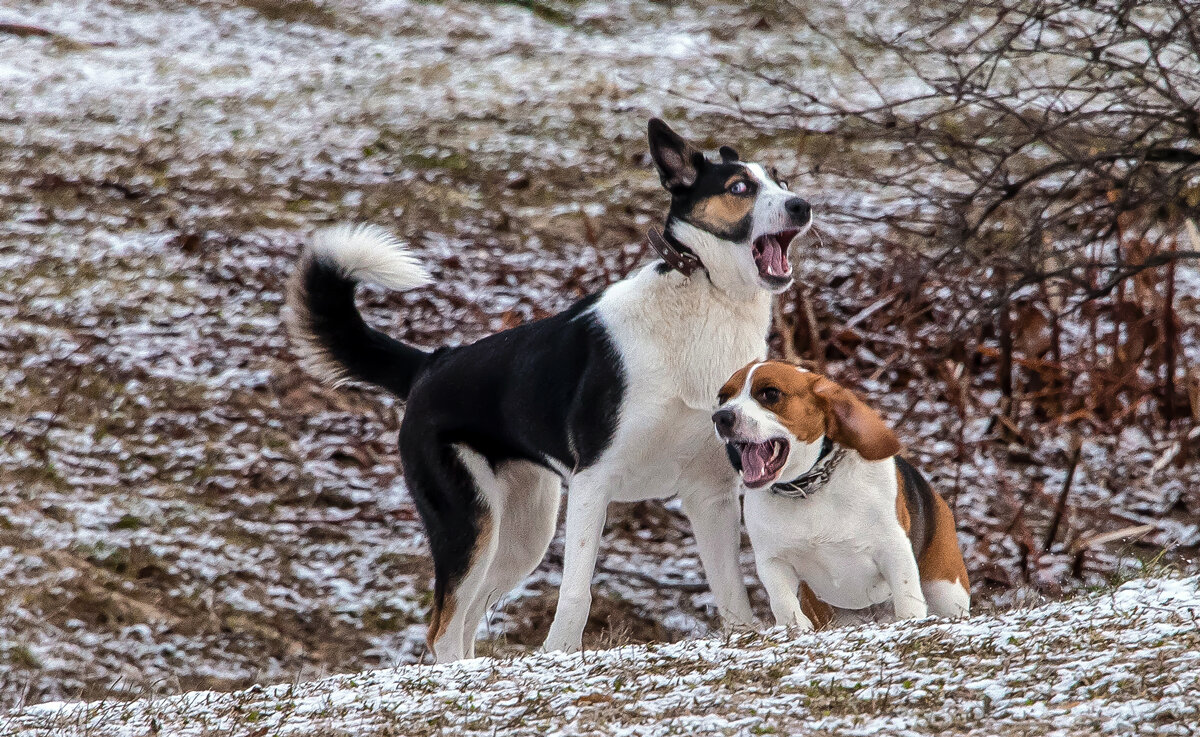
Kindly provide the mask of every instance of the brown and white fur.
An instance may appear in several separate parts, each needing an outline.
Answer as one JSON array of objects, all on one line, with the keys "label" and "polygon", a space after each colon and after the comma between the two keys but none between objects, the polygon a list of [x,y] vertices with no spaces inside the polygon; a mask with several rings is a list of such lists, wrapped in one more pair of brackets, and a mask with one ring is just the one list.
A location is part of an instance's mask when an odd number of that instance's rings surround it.
[{"label": "brown and white fur", "polygon": [[[894,433],[875,412],[850,391],[823,376],[785,362],[759,360],[737,371],[720,390],[714,422],[745,487],[744,513],[760,579],[768,593],[776,624],[811,629],[829,621],[836,610],[864,610],[891,600],[896,619],[966,616],[969,612],[969,582],[950,507],[898,453],[901,447]],[[848,449],[824,484],[813,488],[806,498],[790,498],[774,491],[774,485],[796,479],[815,467],[826,436],[838,447]]]}]

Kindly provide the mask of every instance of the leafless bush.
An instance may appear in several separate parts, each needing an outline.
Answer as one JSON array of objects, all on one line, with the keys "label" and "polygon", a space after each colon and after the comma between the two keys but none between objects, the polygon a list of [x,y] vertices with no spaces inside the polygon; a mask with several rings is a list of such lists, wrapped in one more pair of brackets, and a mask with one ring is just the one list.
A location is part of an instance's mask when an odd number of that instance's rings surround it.
[{"label": "leafless bush", "polygon": [[[1011,417],[1015,380],[1040,419],[1083,420],[1108,426],[1136,414],[1149,396],[1167,421],[1200,411],[1181,350],[1182,325],[1177,314],[1175,262],[1200,257],[1194,226],[1200,195],[1200,16],[1187,0],[1132,2],[1075,0],[955,0],[909,6],[867,28],[829,31],[796,9],[809,34],[821,37],[861,82],[852,88],[824,89],[798,76],[748,64],[742,70],[783,93],[783,102],[757,108],[738,103],[738,114],[764,131],[803,131],[811,173],[866,196],[828,214],[834,229],[870,227],[881,248],[894,257],[893,286],[903,286],[903,299],[927,320],[936,319],[946,340],[933,347],[936,359],[992,362]],[[810,308],[801,297],[792,311],[798,346],[818,349]]]}]

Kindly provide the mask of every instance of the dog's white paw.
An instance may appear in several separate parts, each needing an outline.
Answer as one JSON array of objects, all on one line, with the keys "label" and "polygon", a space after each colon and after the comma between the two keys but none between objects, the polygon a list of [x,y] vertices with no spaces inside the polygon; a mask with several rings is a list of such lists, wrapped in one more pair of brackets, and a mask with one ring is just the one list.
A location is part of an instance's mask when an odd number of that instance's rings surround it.
[{"label": "dog's white paw", "polygon": [[897,620],[914,619],[920,619],[928,616],[928,607],[923,599],[915,600],[911,597],[903,600],[897,600],[895,603],[895,616]]}]

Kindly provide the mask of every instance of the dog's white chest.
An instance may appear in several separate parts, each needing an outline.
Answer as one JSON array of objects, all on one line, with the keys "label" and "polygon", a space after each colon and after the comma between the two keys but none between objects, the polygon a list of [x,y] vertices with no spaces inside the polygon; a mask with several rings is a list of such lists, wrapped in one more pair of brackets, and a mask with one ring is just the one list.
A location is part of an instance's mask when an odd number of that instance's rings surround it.
[{"label": "dog's white chest", "polygon": [[776,558],[789,564],[823,601],[840,608],[861,609],[890,599],[890,590],[874,558],[877,539],[873,532],[889,520],[880,520],[870,504],[859,504],[824,487],[807,499],[788,499],[764,489],[747,491],[744,504],[746,526],[756,555]]},{"label": "dog's white chest", "polygon": [[609,288],[598,302],[595,312],[607,329],[623,360],[628,384],[626,404],[647,398],[675,396],[693,409],[711,412],[716,407],[716,394],[729,375],[750,361],[765,358],[772,296],[765,290],[746,302],[729,299],[697,275],[684,282],[680,276],[656,274],[653,267],[645,267],[634,276]]},{"label": "dog's white chest", "polygon": [[620,356],[626,381],[617,430],[604,461],[619,468],[608,475],[620,481],[607,491],[614,500],[637,500],[685,493],[688,479],[703,479],[706,485],[732,483],[736,477],[712,428],[711,413],[715,409],[717,392],[730,374],[747,363],[765,356],[771,299],[766,291],[749,302],[729,301],[698,276],[685,283],[678,275],[660,275],[648,266],[632,277],[609,288],[597,303],[595,313],[608,332]]},{"label": "dog's white chest", "polygon": [[620,429],[606,460],[620,468],[609,475],[617,481],[607,491],[612,501],[634,501],[688,493],[693,487],[712,488],[730,488],[736,480],[736,473],[725,458],[723,449],[709,428],[708,413],[689,409],[676,399],[665,405],[639,405],[637,409],[623,414]]}]

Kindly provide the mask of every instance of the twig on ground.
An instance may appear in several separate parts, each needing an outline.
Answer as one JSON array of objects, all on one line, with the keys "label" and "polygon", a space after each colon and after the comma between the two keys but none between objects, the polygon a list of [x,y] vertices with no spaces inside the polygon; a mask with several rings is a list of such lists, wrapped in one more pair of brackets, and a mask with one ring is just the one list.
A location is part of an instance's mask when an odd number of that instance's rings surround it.
[{"label": "twig on ground", "polygon": [[0,22],[0,34],[14,35],[23,38],[49,38],[76,48],[97,47],[112,47],[116,44],[110,41],[98,42],[90,42],[77,40],[52,30],[38,26],[27,24],[4,22]]},{"label": "twig on ground", "polygon": [[1067,502],[1081,454],[1082,440],[1078,435],[1073,435],[1072,440],[1072,450],[1062,490],[1059,495],[1043,545],[1043,552],[1050,552],[1057,536],[1061,524],[1065,517]]},{"label": "twig on ground", "polygon": [[636,579],[658,588],[672,589],[689,593],[701,593],[709,590],[708,584],[704,582],[688,581],[674,581],[662,579],[642,572],[615,568],[597,564],[596,570],[607,574]]}]

